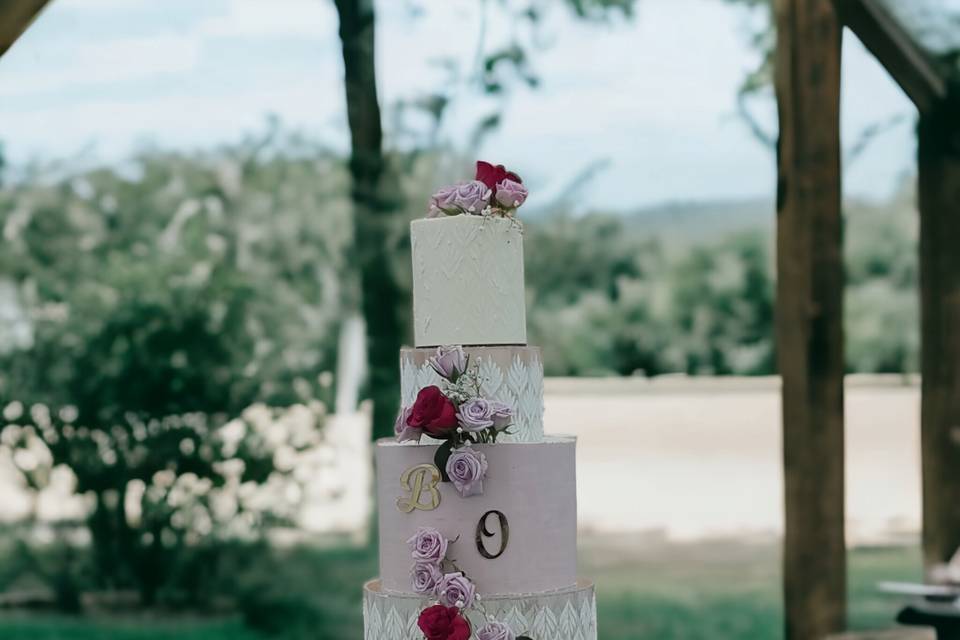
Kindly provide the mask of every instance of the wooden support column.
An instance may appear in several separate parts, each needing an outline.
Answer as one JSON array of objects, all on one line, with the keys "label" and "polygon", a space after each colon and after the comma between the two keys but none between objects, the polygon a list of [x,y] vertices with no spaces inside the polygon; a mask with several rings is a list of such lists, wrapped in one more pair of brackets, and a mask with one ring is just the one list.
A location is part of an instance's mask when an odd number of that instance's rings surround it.
[{"label": "wooden support column", "polygon": [[776,0],[777,47],[775,78],[779,114],[777,224],[777,289],[776,318],[778,366],[782,381],[782,401],[785,520],[783,583],[785,606],[785,637],[789,640],[819,640],[846,627],[846,557],[844,519],[843,287],[839,115],[841,29],[831,0]]},{"label": "wooden support column", "polygon": [[920,224],[920,260],[922,360],[921,440],[923,503],[923,538],[924,558],[927,565],[946,561],[960,546],[960,114],[960,104],[957,100],[945,99],[925,113],[921,113],[918,130],[918,181]]},{"label": "wooden support column", "polygon": [[47,4],[48,0],[1,0],[0,5],[0,57],[4,54],[22,34],[32,22],[43,7]]}]

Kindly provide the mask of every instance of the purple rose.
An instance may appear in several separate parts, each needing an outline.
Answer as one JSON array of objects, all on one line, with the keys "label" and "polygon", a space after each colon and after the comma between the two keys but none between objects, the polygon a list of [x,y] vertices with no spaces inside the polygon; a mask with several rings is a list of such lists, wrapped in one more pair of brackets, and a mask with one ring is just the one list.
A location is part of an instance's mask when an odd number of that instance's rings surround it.
[{"label": "purple rose", "polygon": [[500,430],[504,429],[510,425],[513,414],[512,408],[506,404],[498,401],[490,401],[490,416],[496,429]]},{"label": "purple rose", "polygon": [[442,187],[431,196],[429,209],[427,217],[438,217],[443,214],[450,215],[460,214],[462,211],[456,203],[457,185]]},{"label": "purple rose", "polygon": [[475,598],[475,588],[472,582],[459,572],[444,575],[436,588],[439,603],[449,607],[456,607],[460,609],[468,608],[472,606]]},{"label": "purple rose", "polygon": [[427,359],[430,366],[443,378],[453,382],[465,371],[467,364],[467,356],[461,346],[439,346],[434,356]]},{"label": "purple rose", "polygon": [[426,595],[432,595],[443,577],[443,575],[437,563],[431,562],[416,562],[411,572],[412,582],[412,588],[415,593]]},{"label": "purple rose", "polygon": [[527,189],[520,183],[509,179],[504,179],[497,185],[495,198],[498,203],[505,208],[510,209],[516,208],[522,205],[526,200],[528,193]]},{"label": "purple rose", "polygon": [[489,205],[492,193],[490,189],[483,183],[475,180],[467,183],[461,184],[456,187],[455,204],[466,213],[477,215],[481,215],[484,209]]},{"label": "purple rose", "polygon": [[411,549],[413,559],[422,562],[430,562],[439,565],[445,557],[448,545],[448,541],[440,532],[433,528],[429,527],[421,527],[417,531],[407,542]]},{"label": "purple rose", "polygon": [[395,421],[394,429],[397,442],[412,441],[419,441],[423,430],[408,426],[407,422],[412,410],[412,406],[408,407],[402,407]]},{"label": "purple rose", "polygon": [[492,414],[491,403],[485,399],[477,397],[469,399],[461,404],[456,415],[461,427],[466,431],[471,432],[481,431],[494,425],[494,420]]},{"label": "purple rose", "polygon": [[481,452],[474,450],[469,444],[452,451],[447,461],[445,469],[447,474],[460,496],[465,498],[483,493],[483,482],[488,468],[488,464],[485,455]]},{"label": "purple rose", "polygon": [[479,630],[476,635],[476,640],[515,640],[515,636],[511,629],[506,625],[498,621],[491,621]]}]

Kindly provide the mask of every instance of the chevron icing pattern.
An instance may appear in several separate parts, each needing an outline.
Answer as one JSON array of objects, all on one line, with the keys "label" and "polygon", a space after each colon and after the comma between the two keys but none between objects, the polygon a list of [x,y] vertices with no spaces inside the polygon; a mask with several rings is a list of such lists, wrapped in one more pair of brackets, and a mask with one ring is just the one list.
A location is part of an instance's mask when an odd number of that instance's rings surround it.
[{"label": "chevron icing pattern", "polygon": [[[514,413],[513,425],[510,430],[512,434],[506,434],[498,438],[498,442],[538,442],[543,440],[543,368],[541,360],[534,354],[525,361],[516,354],[506,369],[491,358],[482,356],[471,356],[471,364],[476,364],[479,370],[482,397],[502,402],[510,406]],[[442,379],[426,362],[418,367],[407,353],[401,356],[401,397],[404,408],[412,405],[420,389],[432,385],[441,386]],[[423,442],[431,442],[426,437]]]},{"label": "chevron icing pattern", "polygon": [[414,321],[415,341],[417,345],[466,344],[526,344],[525,302],[521,234],[512,222],[506,220],[459,216],[444,221],[438,228],[437,221],[423,221],[425,225],[414,228],[411,235],[414,281]]},{"label": "chevron icing pattern", "polygon": [[[484,606],[489,614],[508,625],[516,635],[526,634],[535,640],[597,640],[595,595],[592,583],[584,582],[576,588],[555,592],[524,596],[492,597],[484,600]],[[422,640],[423,636],[416,624],[419,613],[433,602],[408,594],[390,594],[380,591],[376,583],[369,583],[365,585],[363,609],[365,624],[365,640]],[[475,615],[472,619],[475,627],[481,622]]]}]

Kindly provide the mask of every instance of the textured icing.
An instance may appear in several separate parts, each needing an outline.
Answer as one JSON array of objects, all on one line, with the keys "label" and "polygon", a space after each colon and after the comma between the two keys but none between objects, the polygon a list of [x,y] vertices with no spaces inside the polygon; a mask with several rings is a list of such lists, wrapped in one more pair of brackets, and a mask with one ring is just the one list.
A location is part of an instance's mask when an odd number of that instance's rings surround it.
[{"label": "textured icing", "polygon": [[[508,430],[512,433],[501,435],[497,442],[540,442],[543,438],[543,368],[538,347],[497,346],[493,347],[465,347],[470,366],[476,365],[482,382],[481,395],[486,398],[504,402],[514,410],[513,426]],[[420,389],[432,385],[441,386],[441,378],[430,366],[427,361],[436,351],[432,348],[401,349],[400,363],[401,373],[401,400],[404,407],[412,405]]]},{"label": "textured icing", "polygon": [[522,233],[518,222],[507,218],[459,215],[443,218],[414,220],[411,224],[411,239],[413,270],[413,298],[415,346],[456,345],[526,344],[526,336]]},{"label": "textured icing", "polygon": [[[434,527],[452,541],[448,554],[473,581],[484,598],[499,594],[520,594],[555,590],[571,586],[576,582],[576,526],[575,439],[571,437],[551,437],[540,443],[499,443],[495,445],[473,445],[486,455],[489,466],[482,495],[461,498],[450,483],[439,483],[440,505],[434,510],[403,513],[396,506],[397,498],[409,495],[401,489],[400,478],[404,471],[418,464],[432,463],[437,446],[399,444],[389,440],[378,441],[376,449],[380,547],[380,570],[384,589],[393,592],[410,592],[410,573],[412,562],[407,541],[419,527]],[[501,511],[509,522],[509,539],[502,555],[493,560],[482,557],[475,543],[477,522],[489,510]]]},{"label": "textured icing", "polygon": [[[509,626],[517,636],[524,634],[537,640],[597,640],[596,609],[593,583],[583,580],[573,587],[548,594],[536,594],[508,597],[483,597],[484,608],[498,620]],[[386,593],[379,581],[370,581],[364,587],[363,613],[364,619],[364,640],[423,640],[423,634],[416,625],[421,610],[434,603],[418,596]],[[477,613],[469,612],[468,616],[476,629],[483,620]]]}]

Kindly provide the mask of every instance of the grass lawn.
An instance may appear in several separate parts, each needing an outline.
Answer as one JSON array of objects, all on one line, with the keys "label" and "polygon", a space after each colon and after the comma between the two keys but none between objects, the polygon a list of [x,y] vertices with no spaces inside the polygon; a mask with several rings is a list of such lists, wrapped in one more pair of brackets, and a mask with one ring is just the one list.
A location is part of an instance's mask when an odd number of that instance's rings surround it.
[{"label": "grass lawn", "polygon": [[[671,544],[653,539],[642,541],[623,538],[598,541],[586,540],[581,556],[581,574],[598,577],[598,611],[599,637],[603,640],[643,638],[698,640],[717,639],[757,640],[782,637],[782,617],[779,547],[772,543],[743,543],[727,540],[707,541],[684,545]],[[879,580],[920,580],[920,551],[913,547],[856,548],[849,555],[849,624],[852,629],[884,628],[890,626],[899,605],[897,600],[877,594],[875,586]]]},{"label": "grass lawn", "polygon": [[[749,542],[714,540],[679,545],[648,536],[582,537],[580,573],[597,581],[600,640],[653,639],[676,640],[767,640],[782,635],[778,546],[773,541]],[[268,597],[259,616],[268,618],[264,628],[287,631],[286,637],[332,640],[357,640],[363,636],[359,597],[360,584],[376,572],[376,554],[374,549],[322,551],[302,549],[288,553],[269,566]],[[238,619],[212,620],[199,618],[161,622],[157,617],[136,619],[75,619],[60,617],[0,617],[0,638],[7,640],[258,640],[272,634],[250,632]],[[910,547],[855,548],[849,556],[850,627],[861,629],[889,626],[897,609],[898,601],[880,596],[875,590],[876,581],[888,579],[919,580],[921,561],[918,548]]]}]

